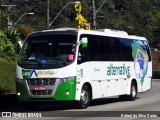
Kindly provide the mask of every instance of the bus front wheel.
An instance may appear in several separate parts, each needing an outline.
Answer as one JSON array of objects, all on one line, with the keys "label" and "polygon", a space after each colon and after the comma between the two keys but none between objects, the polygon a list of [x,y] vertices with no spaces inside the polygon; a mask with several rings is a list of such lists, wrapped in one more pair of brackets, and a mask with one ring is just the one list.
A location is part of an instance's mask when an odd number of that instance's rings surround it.
[{"label": "bus front wheel", "polygon": [[90,103],[91,99],[91,95],[89,89],[87,85],[84,85],[82,88],[80,97],[80,101],[78,101],[79,105],[80,108],[83,109],[88,107]]}]

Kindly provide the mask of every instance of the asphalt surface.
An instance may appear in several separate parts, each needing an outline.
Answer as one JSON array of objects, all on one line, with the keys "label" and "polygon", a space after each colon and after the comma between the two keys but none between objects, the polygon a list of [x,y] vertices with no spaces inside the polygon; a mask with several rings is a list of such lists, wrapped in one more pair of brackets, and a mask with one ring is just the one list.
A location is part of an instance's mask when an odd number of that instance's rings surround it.
[{"label": "asphalt surface", "polygon": [[[23,114],[38,113],[37,115],[47,118],[33,118],[36,119],[46,119],[69,120],[73,120],[77,119],[81,120],[82,119],[89,120],[94,119],[92,120],[102,119],[119,120],[117,119],[124,120],[153,120],[160,120],[160,80],[153,80],[151,89],[147,91],[142,93],[138,93],[138,98],[134,101],[120,101],[116,96],[113,98],[102,99],[96,100],[92,102],[91,106],[86,109],[79,109],[76,107],[76,103],[72,102],[58,102],[43,104],[39,106],[40,107],[33,111],[28,111],[24,108],[23,104],[18,102],[16,99],[16,95],[11,95],[1,96],[0,101],[0,112],[4,112],[19,113]],[[0,119],[4,119],[6,120],[11,118],[0,118]],[[11,119],[22,119],[16,117]],[[29,119],[27,118],[22,118],[25,119]]]}]

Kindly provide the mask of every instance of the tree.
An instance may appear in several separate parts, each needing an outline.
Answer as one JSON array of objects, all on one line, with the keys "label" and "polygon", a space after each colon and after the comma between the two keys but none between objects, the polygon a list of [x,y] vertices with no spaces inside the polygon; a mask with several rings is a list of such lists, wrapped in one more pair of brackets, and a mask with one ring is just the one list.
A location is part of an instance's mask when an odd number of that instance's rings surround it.
[{"label": "tree", "polygon": [[0,30],[5,29],[6,25],[7,25],[6,21],[7,17],[7,15],[4,11],[0,11]]},{"label": "tree", "polygon": [[8,39],[6,34],[4,33],[6,32],[1,31],[0,34],[0,57],[10,60],[15,60],[16,58],[16,52],[14,48],[14,46],[10,40],[11,39]]}]

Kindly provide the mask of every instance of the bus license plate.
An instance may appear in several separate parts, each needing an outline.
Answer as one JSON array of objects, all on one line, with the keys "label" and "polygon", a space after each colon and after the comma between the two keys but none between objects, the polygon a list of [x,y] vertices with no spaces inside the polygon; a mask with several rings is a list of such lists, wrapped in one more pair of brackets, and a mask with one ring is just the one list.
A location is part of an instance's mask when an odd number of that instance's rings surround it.
[{"label": "bus license plate", "polygon": [[45,86],[35,86],[35,88],[33,89],[38,90],[45,90],[46,89]]}]

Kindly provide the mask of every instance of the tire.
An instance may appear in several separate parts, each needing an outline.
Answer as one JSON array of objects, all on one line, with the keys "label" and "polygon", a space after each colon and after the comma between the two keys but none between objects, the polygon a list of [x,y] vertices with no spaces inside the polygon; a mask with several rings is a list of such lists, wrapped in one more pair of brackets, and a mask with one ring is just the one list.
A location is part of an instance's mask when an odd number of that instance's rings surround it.
[{"label": "tire", "polygon": [[130,95],[128,95],[128,100],[133,101],[137,98],[137,88],[135,82],[132,82],[131,85]]},{"label": "tire", "polygon": [[134,101],[137,97],[137,88],[135,82],[132,82],[131,85],[130,91],[130,95],[121,95],[120,94],[119,99],[123,101],[129,101],[127,100],[132,101]]},{"label": "tire", "polygon": [[80,97],[80,101],[78,101],[79,105],[79,108],[84,109],[88,107],[90,103],[91,99],[91,95],[89,89],[85,84],[82,88]]}]

